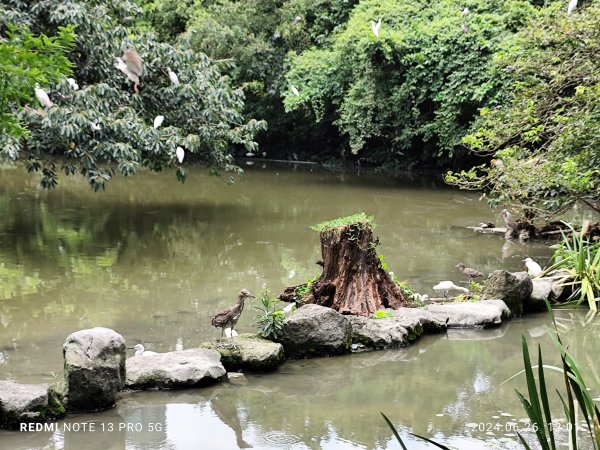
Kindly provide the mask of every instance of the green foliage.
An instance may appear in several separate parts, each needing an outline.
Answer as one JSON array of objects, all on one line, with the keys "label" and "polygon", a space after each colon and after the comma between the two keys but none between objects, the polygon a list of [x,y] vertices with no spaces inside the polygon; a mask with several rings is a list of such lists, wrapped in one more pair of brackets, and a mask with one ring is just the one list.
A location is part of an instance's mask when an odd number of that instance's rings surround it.
[{"label": "green foliage", "polygon": [[[577,409],[583,414],[594,450],[600,449],[600,430],[597,426],[600,422],[600,412],[594,403],[592,394],[586,385],[583,373],[583,366],[579,365],[563,345],[554,322],[554,327],[548,331],[555,346],[561,355],[562,367],[544,365],[540,346],[538,346],[538,387],[535,382],[534,369],[530,359],[528,345],[524,335],[522,337],[522,344],[523,358],[529,398],[516,391],[518,397],[531,421],[532,428],[536,433],[537,440],[543,450],[556,450],[557,446],[554,433],[553,420],[550,412],[549,399],[545,381],[545,368],[558,371],[564,374],[566,397],[557,392],[564,409],[569,431],[569,448],[579,448],[577,431],[580,426],[577,420]],[[517,433],[525,449],[531,449],[520,433]],[[547,302],[548,308],[551,312],[550,306]]]},{"label": "green foliage", "polygon": [[0,135],[4,135],[4,153],[14,158],[19,150],[16,141],[27,134],[27,129],[19,120],[16,114],[24,104],[35,101],[34,90],[37,82],[42,86],[50,83],[55,83],[71,73],[72,65],[65,55],[73,47],[75,36],[73,32],[73,27],[59,27],[56,36],[50,37],[43,35],[33,35],[24,26],[18,27],[12,24],[7,24],[5,31],[0,33]]},{"label": "green foliage", "polygon": [[562,242],[553,246],[555,251],[552,257],[552,266],[545,270],[548,272],[559,269],[564,270],[568,274],[565,278],[564,285],[573,286],[573,292],[571,296],[579,305],[586,300],[590,310],[590,318],[597,312],[600,301],[600,243],[589,242],[582,233],[575,230],[571,224],[566,225],[572,230],[569,236],[563,234]]},{"label": "green foliage", "polygon": [[[265,127],[263,122],[252,120],[246,121],[243,116],[244,94],[240,88],[233,88],[230,82],[204,54],[193,51],[184,40],[177,45],[162,43],[151,33],[138,33],[130,26],[143,13],[134,1],[61,2],[46,0],[29,7],[17,1],[10,10],[24,21],[51,35],[61,26],[75,25],[77,32],[76,47],[70,55],[75,62],[74,75],[81,88],[74,92],[65,81],[53,85],[49,83],[45,86],[55,106],[44,110],[28,108],[19,111],[19,118],[32,132],[24,141],[15,143],[20,151],[8,153],[5,136],[0,155],[11,160],[21,155],[27,158],[29,171],[42,171],[42,186],[51,187],[57,184],[57,164],[60,157],[60,170],[68,175],[79,172],[87,177],[93,190],[101,190],[117,169],[124,176],[134,175],[141,166],[157,171],[167,167],[177,167],[177,179],[185,181],[185,169],[176,162],[175,151],[178,145],[185,149],[187,159],[191,156],[218,169],[238,170],[231,155],[232,146],[240,146],[248,150],[257,150],[253,135]],[[144,60],[144,72],[141,79],[139,96],[132,93],[132,83],[113,65],[125,48],[135,48]],[[167,66],[176,71],[181,82],[179,86],[172,85],[166,73]],[[165,124],[156,130],[152,125],[156,115],[165,116]],[[93,131],[92,124],[101,128]]]},{"label": "green foliage", "polygon": [[578,200],[594,200],[600,196],[600,61],[598,54],[600,47],[600,2],[594,1],[585,3],[571,15],[567,15],[561,2],[551,4],[536,21],[503,44],[494,57],[496,70],[505,81],[503,92],[504,102],[481,109],[479,118],[463,141],[474,153],[494,157],[490,163],[465,172],[447,174],[446,182],[468,189],[489,189],[488,200],[491,205],[512,203],[525,209],[554,212]]},{"label": "green foliage", "polygon": [[474,280],[470,280],[469,285],[469,290],[472,291],[477,292],[481,292],[482,290],[482,285],[478,282]]},{"label": "green foliage", "polygon": [[280,301],[273,297],[269,289],[264,289],[259,292],[258,297],[252,302],[255,303],[254,309],[260,313],[255,318],[254,325],[259,327],[258,334],[265,338],[272,339],[276,339],[278,334],[283,326],[285,318],[284,312],[277,308],[280,302]]},{"label": "green foliage", "polygon": [[380,311],[375,311],[371,317],[371,319],[384,319],[391,318],[393,317],[393,313],[390,312],[390,311],[378,310]]},{"label": "green foliage", "polygon": [[373,216],[369,216],[362,212],[352,215],[338,218],[327,221],[322,222],[318,224],[311,226],[311,229],[318,232],[329,231],[343,226],[357,224],[360,226],[370,226],[371,229],[375,229],[376,225],[375,221]]},{"label": "green foliage", "polygon": [[321,275],[315,275],[315,276],[306,280],[306,282],[297,286],[294,291],[294,299],[297,304],[303,303],[306,298],[311,294],[314,283],[319,277]]},{"label": "green foliage", "polygon": [[[424,160],[439,164],[448,162],[462,146],[461,139],[480,106],[495,100],[501,77],[492,69],[492,57],[504,38],[527,23],[528,19],[536,14],[535,8],[525,0],[463,2],[456,0],[444,0],[436,2],[398,2],[391,0],[367,0],[359,3],[353,10],[347,22],[335,29],[323,46],[316,46],[298,54],[289,52],[290,69],[286,75],[289,84],[298,88],[299,96],[287,89],[285,95],[286,110],[310,110],[318,121],[332,114],[339,131],[348,138],[350,150],[368,160],[378,163],[400,162],[406,165]],[[378,36],[373,33],[370,23],[379,19],[383,21]],[[472,13],[463,19],[461,12],[466,5],[470,7]],[[465,33],[460,27],[464,21],[471,31]]]}]

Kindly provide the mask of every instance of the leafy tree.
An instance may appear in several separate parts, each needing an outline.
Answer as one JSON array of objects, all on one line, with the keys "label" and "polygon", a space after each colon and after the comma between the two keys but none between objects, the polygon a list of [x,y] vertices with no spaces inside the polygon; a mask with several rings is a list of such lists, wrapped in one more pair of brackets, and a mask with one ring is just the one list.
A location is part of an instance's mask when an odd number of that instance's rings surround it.
[{"label": "leafy tree", "polygon": [[[64,54],[73,46],[74,35],[71,27],[59,28],[57,36],[49,37],[42,35],[36,36],[27,31],[24,27],[18,28],[14,25],[6,24],[5,39],[0,42],[0,135],[5,135],[13,139],[18,139],[27,134],[27,130],[18,119],[15,112],[25,103],[34,101],[34,91],[36,83],[45,84],[51,82],[56,82],[70,73],[71,64]],[[14,152],[14,147],[5,148],[5,153]]]},{"label": "leafy tree", "polygon": [[[407,165],[425,161],[429,164],[446,164],[462,150],[461,138],[466,132],[479,107],[495,98],[499,82],[491,69],[491,57],[505,37],[526,24],[528,19],[536,13],[536,8],[526,1],[514,0],[505,1],[493,0],[464,1],[448,0],[426,3],[413,1],[401,2],[390,0],[367,0],[359,3],[353,10],[347,23],[335,29],[323,46],[315,46],[298,54],[290,53],[287,81],[298,89],[299,96],[286,89],[285,104],[287,110],[308,109],[318,121],[333,114],[340,133],[347,136],[350,151],[378,164],[398,162]],[[371,23],[381,19],[382,23],[378,37],[372,30]],[[463,17],[461,12],[468,6],[471,13]]]},{"label": "leafy tree", "polygon": [[600,3],[596,1],[583,8],[578,9],[571,15],[567,15],[563,3],[545,9],[542,17],[504,44],[495,56],[496,70],[506,81],[504,90],[507,101],[496,106],[492,105],[481,109],[480,115],[470,134],[464,138],[464,143],[476,154],[494,157],[491,162],[462,173],[449,173],[446,178],[448,182],[468,189],[488,189],[490,205],[512,203],[532,213],[556,212],[580,199],[597,209],[600,190]]},{"label": "leafy tree", "polygon": [[[149,32],[134,34],[131,27],[142,12],[135,2],[128,0],[91,2],[44,0],[28,6],[16,1],[9,1],[11,16],[42,32],[51,34],[60,27],[69,24],[76,26],[77,40],[70,57],[75,62],[74,75],[81,89],[74,91],[65,80],[57,84],[48,83],[44,86],[55,105],[47,109],[25,108],[19,112],[19,117],[31,131],[25,140],[5,142],[11,138],[5,136],[0,155],[14,160],[20,154],[27,156],[30,170],[42,170],[42,187],[53,187],[57,182],[57,162],[65,174],[79,172],[88,177],[91,188],[101,190],[117,169],[123,175],[134,175],[141,165],[157,171],[176,164],[175,150],[180,145],[188,154],[217,168],[236,170],[231,153],[231,146],[239,145],[251,150],[257,149],[253,135],[264,127],[264,122],[243,119],[244,94],[240,88],[233,88],[228,77],[223,76],[206,55],[192,50],[186,40],[174,45],[159,42],[154,34]],[[134,48],[143,58],[144,66],[139,95],[133,95],[131,82],[114,66],[115,60],[126,48]],[[172,85],[167,74],[168,66],[177,73],[181,82],[178,86]],[[153,128],[153,119],[159,115],[165,116],[164,126]],[[178,179],[185,180],[185,171],[180,165],[177,170]],[[15,149],[8,154],[7,148]]]}]

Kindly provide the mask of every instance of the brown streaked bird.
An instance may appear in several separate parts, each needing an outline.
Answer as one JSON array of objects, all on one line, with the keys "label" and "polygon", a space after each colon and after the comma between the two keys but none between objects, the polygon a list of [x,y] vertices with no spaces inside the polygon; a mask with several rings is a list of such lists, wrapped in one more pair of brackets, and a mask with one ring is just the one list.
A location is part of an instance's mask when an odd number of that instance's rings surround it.
[{"label": "brown streaked bird", "polygon": [[130,80],[134,82],[134,92],[139,94],[138,85],[139,87],[140,78],[143,73],[143,60],[139,54],[133,49],[127,49],[120,58],[116,58],[115,67],[122,71]]},{"label": "brown streaked bird", "polygon": [[231,328],[233,336],[233,330],[243,310],[245,298],[256,298],[248,290],[242,289],[238,295],[237,303],[232,307],[224,310],[218,313],[212,318],[211,323],[213,326],[222,328],[221,338],[222,340],[225,328]]},{"label": "brown streaked bird", "polygon": [[455,267],[459,269],[461,273],[462,273],[468,277],[469,281],[473,280],[475,278],[479,277],[483,277],[484,275],[483,273],[471,268],[466,267],[463,263],[458,263]]},{"label": "brown streaked bird", "polygon": [[510,229],[515,229],[517,228],[517,224],[508,210],[504,209],[501,212],[501,214],[505,223],[506,227]]}]

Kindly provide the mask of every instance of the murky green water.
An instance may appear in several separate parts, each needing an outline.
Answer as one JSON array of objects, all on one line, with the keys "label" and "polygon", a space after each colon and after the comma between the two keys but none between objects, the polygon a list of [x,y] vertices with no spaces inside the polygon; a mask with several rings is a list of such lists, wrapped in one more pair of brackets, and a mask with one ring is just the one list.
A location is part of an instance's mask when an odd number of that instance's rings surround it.
[{"label": "murky green water", "polygon": [[[461,261],[484,272],[499,268],[518,269],[526,255],[543,262],[550,256],[544,245],[506,244],[502,238],[471,234],[464,226],[502,219],[477,200],[477,196],[434,186],[433,180],[395,180],[374,175],[334,174],[319,170],[253,166],[232,186],[200,169],[191,171],[186,185],[179,185],[169,173],[114,179],[105,194],[92,194],[81,179],[64,180],[59,190],[44,192],[20,170],[0,170],[0,378],[24,382],[49,382],[62,375],[62,342],[74,330],[96,326],[112,327],[125,337],[129,346],[142,341],[148,349],[161,352],[172,350],[179,344],[187,349],[220,334],[210,323],[211,314],[233,303],[241,287],[256,291],[266,286],[277,292],[318,273],[319,242],[309,225],[360,210],[376,216],[381,245],[378,249],[396,275],[428,293],[438,280],[462,280],[453,265]],[[543,342],[551,360],[551,343],[543,333],[546,315],[511,322],[500,329],[477,332],[453,331],[444,336],[425,337],[407,349],[289,362],[273,375],[248,375],[248,386],[221,385],[184,391],[125,394],[114,410],[94,415],[74,416],[58,423],[59,430],[21,433],[0,431],[0,448],[93,449],[223,449],[249,446],[257,448],[398,448],[378,411],[384,411],[402,430],[428,434],[462,449],[518,448],[513,424],[524,417],[513,390],[524,387],[521,377],[501,384],[521,369],[520,334],[530,334],[532,342]],[[595,352],[600,332],[585,333],[576,325],[566,335],[581,356]],[[241,331],[252,331],[252,310],[247,307],[237,328]],[[600,369],[598,362],[585,360],[593,370]],[[579,316],[564,316],[570,324]],[[416,441],[411,448],[426,448]],[[81,431],[92,424],[95,431]]]}]

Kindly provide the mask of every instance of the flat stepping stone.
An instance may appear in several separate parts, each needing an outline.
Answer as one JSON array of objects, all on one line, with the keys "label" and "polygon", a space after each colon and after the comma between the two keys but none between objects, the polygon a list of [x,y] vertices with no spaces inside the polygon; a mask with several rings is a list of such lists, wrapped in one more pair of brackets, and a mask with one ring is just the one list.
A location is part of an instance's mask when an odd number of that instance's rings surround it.
[{"label": "flat stepping stone", "polygon": [[282,344],[265,339],[253,334],[248,333],[239,335],[234,338],[228,338],[221,341],[214,341],[202,343],[199,347],[217,350],[221,355],[221,361],[223,365],[228,371],[232,372],[241,370],[246,371],[271,371],[277,369],[285,360],[284,349]]},{"label": "flat stepping stone", "polygon": [[126,378],[125,387],[132,389],[169,389],[211,384],[219,380],[227,374],[220,361],[221,357],[218,351],[201,348],[196,348],[145,356],[135,356],[126,360]]},{"label": "flat stepping stone", "polygon": [[439,321],[446,322],[448,328],[488,328],[498,326],[505,320],[511,317],[511,312],[505,303],[501,300],[487,300],[475,302],[457,302],[453,303],[428,305],[427,310],[433,317]]},{"label": "flat stepping stone", "polygon": [[64,407],[52,389],[49,384],[21,384],[10,381],[0,381],[0,426],[7,428],[14,428],[18,427],[20,422],[41,422],[58,418],[65,415],[65,411]]}]

